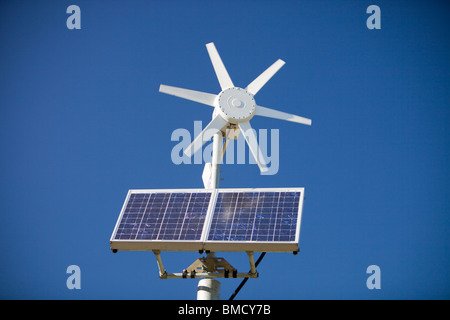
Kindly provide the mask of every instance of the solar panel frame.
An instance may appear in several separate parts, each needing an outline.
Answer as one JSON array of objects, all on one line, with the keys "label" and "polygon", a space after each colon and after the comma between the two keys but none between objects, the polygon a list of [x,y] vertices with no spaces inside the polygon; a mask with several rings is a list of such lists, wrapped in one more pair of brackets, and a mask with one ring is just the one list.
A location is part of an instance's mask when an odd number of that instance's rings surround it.
[{"label": "solar panel frame", "polygon": [[[205,222],[211,208],[211,198],[214,196],[212,190],[204,189],[151,189],[133,190],[128,191],[127,195],[110,239],[110,246],[112,250],[131,251],[148,251],[152,250],[173,251],[196,251],[202,249],[204,240],[206,236],[205,229]],[[143,237],[138,236],[139,231],[144,229],[137,228],[135,234],[127,234],[130,236],[134,236],[134,240],[129,237],[125,237],[125,239],[120,239],[120,227],[123,223],[128,205],[132,196],[141,194],[146,195],[167,194],[175,195],[183,193],[190,194],[210,194],[208,204],[204,219],[199,224],[202,230],[199,239],[169,239],[171,234],[178,235],[172,232],[177,230],[181,232],[182,227],[175,229],[170,229],[170,223],[162,224],[163,221],[170,222],[171,217],[167,206],[162,217],[157,218],[162,223],[158,226],[159,230],[157,235],[151,239],[146,239]],[[171,230],[167,233],[168,238],[164,232],[160,237],[162,229],[163,231]],[[145,214],[142,212],[142,220]],[[181,233],[179,233],[179,238],[181,237]]]},{"label": "solar panel frame", "polygon": [[[200,250],[221,251],[231,251],[240,252],[244,251],[267,252],[288,252],[299,251],[299,244],[300,230],[304,193],[304,188],[291,187],[293,188],[241,188],[219,189],[157,189],[129,190],[123,205],[112,235],[110,239],[110,246],[112,250],[139,251],[161,250],[162,251],[196,251]],[[214,217],[218,210],[217,203],[220,194],[233,193],[247,194],[262,193],[278,193],[281,192],[299,192],[298,207],[296,212],[295,229],[294,238],[287,241],[274,241],[274,236],[271,241],[245,240],[239,240],[238,232],[236,232],[237,240],[223,240],[209,239],[213,224]],[[189,239],[190,240],[150,239],[137,239],[137,230],[135,239],[117,239],[118,231],[131,196],[138,194],[154,194],[168,193],[172,194],[185,193],[206,193],[210,194],[209,202],[203,222],[201,235],[199,239],[195,240]],[[159,228],[163,228],[162,219]],[[256,221],[256,217],[252,217],[253,221]],[[256,228],[253,224],[251,228]],[[164,225],[165,230],[168,227]]]}]

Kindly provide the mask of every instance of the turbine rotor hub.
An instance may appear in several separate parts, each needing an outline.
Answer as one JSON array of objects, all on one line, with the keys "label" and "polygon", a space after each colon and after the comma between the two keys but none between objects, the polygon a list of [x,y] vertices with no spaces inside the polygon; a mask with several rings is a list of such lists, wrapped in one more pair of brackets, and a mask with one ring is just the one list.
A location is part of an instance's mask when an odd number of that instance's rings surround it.
[{"label": "turbine rotor hub", "polygon": [[253,95],[244,89],[236,87],[232,87],[224,90],[219,94],[218,99],[218,108],[223,118],[232,123],[245,122],[249,120],[254,116],[256,109],[256,104]]}]

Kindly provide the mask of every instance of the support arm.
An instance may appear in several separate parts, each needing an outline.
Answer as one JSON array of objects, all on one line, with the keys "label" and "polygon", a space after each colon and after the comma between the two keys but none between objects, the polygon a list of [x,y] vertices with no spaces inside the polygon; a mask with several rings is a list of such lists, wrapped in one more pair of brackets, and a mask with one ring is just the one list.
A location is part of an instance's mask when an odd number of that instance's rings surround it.
[{"label": "support arm", "polygon": [[254,259],[254,252],[252,251],[247,251],[248,257],[249,257],[250,267],[250,274],[255,275],[257,273]]},{"label": "support arm", "polygon": [[165,269],[164,268],[160,253],[160,251],[158,250],[153,250],[154,255],[155,254],[157,261],[159,272],[159,277],[162,279],[166,279],[167,277],[167,273]]}]

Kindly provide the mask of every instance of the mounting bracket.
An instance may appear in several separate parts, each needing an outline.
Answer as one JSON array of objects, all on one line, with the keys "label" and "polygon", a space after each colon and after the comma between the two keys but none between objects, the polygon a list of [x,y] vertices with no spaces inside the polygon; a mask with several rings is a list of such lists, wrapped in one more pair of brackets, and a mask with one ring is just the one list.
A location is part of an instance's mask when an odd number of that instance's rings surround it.
[{"label": "mounting bracket", "polygon": [[160,250],[153,250],[154,255],[155,254],[159,271],[159,275],[160,279],[181,278],[234,278],[257,278],[258,274],[256,270],[252,251],[247,252],[249,259],[251,270],[247,273],[238,273],[236,268],[235,268],[228,262],[224,258],[215,256],[214,253],[208,253],[206,257],[201,257],[195,261],[187,268],[180,273],[167,273],[164,267],[161,256]]}]

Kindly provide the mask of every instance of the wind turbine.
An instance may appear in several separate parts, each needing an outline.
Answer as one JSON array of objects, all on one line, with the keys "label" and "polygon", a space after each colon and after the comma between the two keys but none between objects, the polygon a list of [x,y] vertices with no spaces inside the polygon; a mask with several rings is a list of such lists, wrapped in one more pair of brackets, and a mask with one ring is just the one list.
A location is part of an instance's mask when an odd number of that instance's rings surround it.
[{"label": "wind turbine", "polygon": [[[280,58],[255,79],[245,88],[236,87],[233,83],[213,42],[206,44],[207,50],[220,85],[221,91],[217,94],[213,94],[170,86],[161,84],[159,90],[161,92],[214,107],[213,119],[194,140],[189,147],[185,149],[184,153],[190,157],[201,148],[208,141],[216,134],[221,131],[225,132],[226,129],[232,129],[236,138],[239,129],[243,134],[251,152],[257,163],[262,174],[268,171],[267,163],[258,145],[256,136],[250,124],[250,120],[255,116],[259,116],[289,121],[307,125],[311,125],[311,119],[306,118],[265,107],[256,104],[254,97],[259,91],[285,63]],[[230,136],[226,136],[227,142]]]}]

